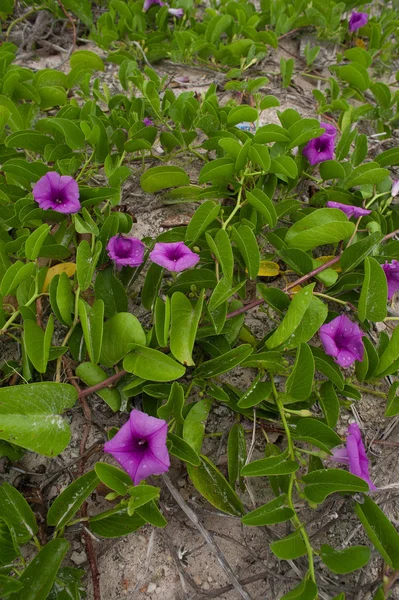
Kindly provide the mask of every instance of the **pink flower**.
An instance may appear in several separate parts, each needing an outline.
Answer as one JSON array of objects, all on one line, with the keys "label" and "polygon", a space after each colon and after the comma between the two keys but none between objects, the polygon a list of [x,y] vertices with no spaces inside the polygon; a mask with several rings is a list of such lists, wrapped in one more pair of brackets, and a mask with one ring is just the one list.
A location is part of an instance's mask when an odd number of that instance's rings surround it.
[{"label": "pink flower", "polygon": [[319,334],[321,340],[326,354],[335,358],[336,363],[345,368],[353,364],[355,360],[362,361],[364,353],[364,345],[362,339],[364,334],[356,323],[352,322],[345,314],[337,317],[328,323],[320,327]]},{"label": "pink flower", "polygon": [[309,163],[313,166],[325,161],[333,159],[334,153],[334,145],[337,132],[335,127],[328,123],[321,122],[320,127],[324,128],[325,132],[320,136],[309,141],[302,151],[303,155],[308,159]]},{"label": "pink flower", "polygon": [[150,416],[138,410],[133,410],[130,414],[129,421],[125,423],[114,437],[104,445],[104,452],[111,454],[114,458],[130,476],[135,486],[151,475],[158,475],[168,471],[170,464],[170,460],[166,442],[168,425],[166,421]]},{"label": "pink flower", "polygon": [[150,255],[150,260],[155,263],[171,271],[178,272],[188,269],[196,265],[200,259],[198,255],[190,250],[183,242],[174,242],[170,243],[156,243],[154,248]]},{"label": "pink flower", "polygon": [[333,456],[328,458],[333,461],[349,465],[349,469],[351,473],[361,478],[368,483],[370,490],[377,490],[376,486],[371,482],[369,472],[369,463],[363,443],[359,427],[355,422],[349,426],[346,441],[346,447],[344,448],[332,450]]},{"label": "pink flower", "polygon": [[153,121],[150,118],[146,117],[143,119],[143,123],[146,127],[151,126],[153,125]]},{"label": "pink flower", "polygon": [[147,12],[151,6],[156,5],[163,6],[166,4],[161,0],[146,0],[144,1],[143,10],[145,12]]},{"label": "pink flower", "polygon": [[373,211],[367,210],[353,205],[349,205],[332,201],[328,201],[326,205],[329,208],[336,208],[340,210],[346,214],[349,220],[352,217],[358,218],[369,214]]},{"label": "pink flower", "polygon": [[75,213],[79,211],[81,207],[79,199],[79,190],[77,182],[71,176],[61,176],[56,172],[49,172],[37,182],[33,188],[33,192],[34,200],[38,203],[40,208],[44,210],[53,210],[60,213],[69,214]]},{"label": "pink flower", "polygon": [[359,29],[367,24],[369,17],[370,16],[366,13],[353,11],[350,18],[349,23],[349,31],[352,33]]},{"label": "pink flower", "polygon": [[179,18],[183,17],[184,13],[184,11],[182,8],[172,9],[174,8],[169,8],[168,11],[168,13],[177,18]]},{"label": "pink flower", "polygon": [[113,260],[119,270],[124,266],[136,267],[142,264],[145,248],[143,243],[137,238],[124,237],[123,235],[117,235],[110,238],[107,247],[107,253],[111,260]]},{"label": "pink flower", "polygon": [[386,276],[388,287],[388,300],[392,300],[391,299],[396,291],[399,290],[399,263],[397,260],[393,259],[391,263],[387,263],[382,265],[384,271]]},{"label": "pink flower", "polygon": [[396,197],[399,193],[399,180],[393,180],[391,191],[391,195],[392,197]]}]

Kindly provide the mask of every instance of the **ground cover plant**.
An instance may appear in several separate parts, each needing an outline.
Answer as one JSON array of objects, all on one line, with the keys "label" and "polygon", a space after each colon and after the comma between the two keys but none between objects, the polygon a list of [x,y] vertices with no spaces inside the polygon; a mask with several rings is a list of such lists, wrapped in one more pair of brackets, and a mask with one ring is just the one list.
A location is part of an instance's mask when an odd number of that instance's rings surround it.
[{"label": "ground cover plant", "polygon": [[[399,6],[397,2],[278,0],[212,2],[143,0],[0,2],[2,25],[0,56],[0,328],[2,347],[0,401],[0,597],[15,600],[102,598],[97,541],[138,535],[142,527],[165,528],[170,504],[180,509],[216,557],[228,584],[206,591],[187,574],[183,554],[172,545],[171,552],[183,582],[182,597],[345,599],[398,597],[399,543],[395,478],[379,467],[378,444],[397,455],[399,342],[397,293],[399,289],[399,150],[396,131],[399,115],[397,84]],[[229,517],[246,529],[258,528],[272,566],[246,579],[237,575],[197,512],[198,506]],[[132,180],[138,181],[138,202],[174,208],[179,221],[143,230],[140,215],[126,197]],[[72,537],[77,533],[84,539],[88,571],[71,566]],[[328,537],[339,513],[351,521],[357,540]],[[305,107],[290,103],[289,94],[302,80],[313,86]],[[371,437],[360,414],[365,397],[380,424]],[[62,53],[52,67],[36,68],[37,55],[46,50]],[[182,495],[173,473],[183,474],[196,494],[195,501]],[[299,55],[283,46],[289,39],[305,40]],[[205,74],[206,84],[192,85],[184,71]],[[57,462],[72,446],[79,452],[67,465]],[[325,521],[326,507],[339,506],[336,519]],[[264,579],[268,588],[248,587]],[[267,61],[278,55],[272,70]],[[310,532],[316,519],[319,533]],[[50,485],[59,486],[50,498]]]}]

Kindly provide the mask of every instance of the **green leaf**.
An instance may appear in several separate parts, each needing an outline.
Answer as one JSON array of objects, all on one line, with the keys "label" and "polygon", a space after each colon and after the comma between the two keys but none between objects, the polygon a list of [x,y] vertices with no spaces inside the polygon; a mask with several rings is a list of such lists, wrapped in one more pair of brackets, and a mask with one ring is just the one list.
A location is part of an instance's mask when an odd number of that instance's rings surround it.
[{"label": "green leaf", "polygon": [[260,110],[264,110],[269,108],[274,107],[280,106],[280,103],[277,97],[272,95],[267,95],[262,98],[260,105]]},{"label": "green leaf", "polygon": [[345,179],[345,170],[343,166],[339,162],[335,160],[328,160],[321,163],[319,167],[320,175],[324,181],[332,179]]},{"label": "green leaf", "polygon": [[328,568],[335,573],[342,574],[347,574],[363,567],[369,562],[371,556],[371,552],[369,548],[365,546],[355,546],[343,549],[344,550],[337,550],[326,544],[321,545],[321,551],[320,555],[321,559]]},{"label": "green leaf", "polygon": [[345,181],[343,185],[347,189],[355,186],[369,184],[376,185],[382,182],[389,174],[388,170],[380,167],[380,165],[376,162],[368,162],[370,163],[363,164],[353,170],[349,176]]},{"label": "green leaf", "polygon": [[51,281],[49,290],[50,294],[50,299],[53,310],[60,322],[68,326],[72,325],[72,313],[74,306],[74,297],[72,291],[72,286],[67,273],[61,271],[60,275],[56,275]]},{"label": "green leaf", "polygon": [[309,501],[319,504],[329,495],[336,492],[367,492],[369,488],[368,484],[364,480],[341,469],[323,469],[310,472],[303,476],[302,480],[306,485],[304,489],[304,494]]},{"label": "green leaf", "polygon": [[77,400],[77,392],[72,385],[49,382],[43,382],[16,386],[0,389],[0,419],[1,425],[0,438],[27,449],[48,456],[54,456],[63,451],[70,441],[70,431],[67,423],[58,415],[68,408],[72,408]]},{"label": "green leaf", "polygon": [[182,412],[183,407],[185,402],[184,390],[182,386],[176,382],[174,382],[171,387],[167,403],[163,405],[158,408],[157,414],[159,418],[167,420],[170,418],[174,418],[176,422],[180,424],[184,422],[184,418]]},{"label": "green leaf", "polygon": [[286,314],[283,320],[275,331],[266,342],[267,348],[272,349],[286,342],[298,327],[301,321],[312,300],[312,294],[315,284],[311,284],[297,292],[291,301]]},{"label": "green leaf", "polygon": [[315,600],[318,595],[318,590],[316,584],[312,580],[308,579],[304,579],[301,583],[288,593],[281,597],[281,600]]},{"label": "green leaf", "polygon": [[41,119],[35,124],[36,129],[45,133],[60,133],[64,138],[67,145],[73,150],[79,150],[83,148],[85,144],[85,137],[83,132],[77,124],[70,119],[64,118],[52,117],[50,118]]},{"label": "green leaf", "polygon": [[225,230],[221,229],[217,232],[214,240],[207,232],[206,235],[206,239],[209,247],[215,256],[219,263],[224,276],[231,286],[234,268],[234,259],[230,239]]},{"label": "green leaf", "polygon": [[169,450],[169,453],[183,461],[190,464],[194,466],[200,466],[200,460],[199,456],[188,443],[187,443],[180,437],[172,433],[168,433],[168,441],[171,442],[172,446]]},{"label": "green leaf", "polygon": [[17,261],[8,268],[3,277],[1,282],[0,291],[0,295],[5,296],[12,294],[20,284],[25,280],[30,278],[34,273],[36,269],[35,263],[29,263],[25,264],[21,261]]},{"label": "green leaf", "polygon": [[271,161],[269,151],[267,147],[263,145],[255,143],[249,147],[249,155],[251,162],[255,165],[259,165],[262,171],[267,173],[271,165]]},{"label": "green leaf", "polygon": [[75,480],[55,499],[48,512],[47,517],[47,522],[49,526],[54,526],[57,531],[66,526],[86,499],[94,490],[98,486],[99,480],[94,470],[89,472]]},{"label": "green leaf", "polygon": [[151,501],[144,505],[137,508],[135,512],[143,519],[147,522],[157,527],[165,527],[167,524],[167,522],[160,511],[155,501]]},{"label": "green leaf", "polygon": [[399,412],[399,396],[396,395],[399,386],[399,382],[395,381],[390,387],[388,394],[388,402],[386,410],[384,416],[387,417],[391,417],[396,416]]},{"label": "green leaf", "polygon": [[241,520],[244,525],[251,526],[264,526],[284,522],[294,516],[294,510],[284,506],[286,499],[285,495],[278,497],[253,511],[246,514]]},{"label": "green leaf", "polygon": [[110,367],[118,363],[130,350],[130,344],[146,345],[146,339],[145,333],[137,317],[130,313],[120,312],[115,315],[105,322],[104,327],[103,338],[99,362],[105,366]]},{"label": "green leaf", "polygon": [[145,192],[154,193],[166,188],[184,186],[190,184],[190,180],[184,169],[174,166],[157,166],[151,168],[144,172],[140,179],[140,185]]},{"label": "green leaf", "polygon": [[[17,543],[21,545],[25,543],[29,540],[37,533],[38,529],[34,514],[26,500],[19,491],[5,481],[0,487],[1,523],[1,542],[5,538],[8,542],[8,556],[15,553],[14,545],[8,531],[4,527],[3,523],[5,522],[10,530],[13,532]],[[1,563],[7,557],[3,553],[5,549],[2,543],[1,550]]]},{"label": "green leaf", "polygon": [[167,295],[164,302],[160,297],[157,297],[155,301],[154,316],[154,324],[156,336],[159,346],[163,348],[168,345],[170,325],[171,313],[170,299]]},{"label": "green leaf", "polygon": [[363,92],[368,88],[369,84],[369,78],[367,70],[363,67],[358,64],[354,65],[346,65],[335,68],[338,75],[342,80],[347,82],[351,85],[357,88]]},{"label": "green leaf", "polygon": [[339,263],[344,273],[352,270],[362,262],[368,254],[370,254],[379,243],[383,237],[381,233],[375,232],[358,242],[349,246],[349,247],[345,249],[340,258]]},{"label": "green leaf", "polygon": [[234,227],[232,229],[232,238],[238,248],[247,268],[250,279],[255,279],[258,275],[260,263],[260,257],[259,250],[256,238],[251,228],[246,225],[242,225],[238,228]]},{"label": "green leaf", "polygon": [[22,589],[14,595],[15,600],[42,600],[47,597],[52,587],[59,568],[70,546],[69,542],[64,539],[53,539],[44,546],[28,565],[22,574],[18,581],[23,585]]},{"label": "green leaf", "polygon": [[[159,287],[160,287],[163,275],[163,268],[156,264],[152,263],[149,268],[146,276],[142,290],[141,299],[143,305],[147,310],[151,310],[156,298],[158,294]],[[185,273],[191,274],[191,270]],[[190,289],[190,284],[187,288]]]},{"label": "green leaf", "polygon": [[115,491],[122,496],[126,495],[128,490],[132,485],[132,480],[126,472],[112,465],[103,462],[99,462],[94,465],[95,472],[100,481],[106,485],[109,488]]},{"label": "green leaf", "polygon": [[259,404],[263,401],[267,399],[271,395],[272,389],[271,382],[269,381],[263,382],[259,380],[264,376],[260,373],[256,378],[250,388],[243,393],[238,402],[237,405],[240,408],[250,408]]},{"label": "green leaf", "polygon": [[90,530],[96,535],[106,538],[118,538],[122,536],[130,534],[140,528],[145,524],[145,520],[135,513],[131,516],[128,515],[126,506],[118,506],[113,509],[99,514],[94,517],[91,517],[89,521]]},{"label": "green leaf", "polygon": [[[193,270],[189,270],[181,273],[176,279],[174,284],[168,289],[168,295],[171,296],[174,292],[179,291],[185,293],[191,291],[191,286],[195,286],[197,290],[208,289],[212,289],[216,287],[217,283],[216,277],[214,272],[208,269],[197,269]],[[149,273],[152,267],[157,265],[154,264],[150,266],[148,273]],[[147,281],[147,277],[143,290],[144,291]],[[163,270],[161,269],[161,275]]]},{"label": "green leaf", "polygon": [[[13,535],[4,517],[0,519],[0,572],[2,566],[10,565],[18,555],[19,551],[17,546],[17,542],[23,543],[17,539],[17,533],[14,528]],[[18,513],[15,515],[10,515],[11,518],[15,516],[17,525],[21,524]],[[23,537],[27,532],[30,538],[31,536],[23,526],[22,533]],[[4,498],[0,488],[0,499],[4,502]],[[36,523],[33,515],[33,523],[36,528]]]},{"label": "green leaf", "polygon": [[300,532],[296,531],[286,537],[271,543],[270,546],[271,551],[280,559],[287,560],[293,560],[298,558],[307,554],[307,549]]},{"label": "green leaf", "polygon": [[84,339],[89,356],[92,363],[97,364],[99,360],[102,347],[104,310],[104,301],[98,298],[91,307],[81,299],[79,301],[79,317],[83,332]]},{"label": "green leaf", "polygon": [[[72,53],[69,61],[71,69],[77,66],[86,69],[92,69],[98,71],[104,71],[104,64],[101,58],[95,53],[91,51],[85,50],[77,50]],[[91,23],[88,24],[90,27]]]},{"label": "green leaf", "polygon": [[[111,269],[105,269],[107,270],[97,272],[95,282],[95,293],[96,299],[102,299],[104,303],[104,311],[107,318],[111,317],[118,312],[127,312],[128,308],[128,302],[126,292],[122,284],[113,274]],[[150,266],[149,272],[152,267],[156,267],[162,271],[163,270],[154,263]]]},{"label": "green leaf", "polygon": [[399,165],[399,148],[395,147],[385,151],[379,154],[375,159],[379,166],[381,167],[394,166]]},{"label": "green leaf", "polygon": [[341,370],[330,356],[327,356],[323,350],[319,348],[314,346],[310,346],[315,361],[315,365],[316,371],[320,371],[322,373],[341,391],[344,387],[344,379]]},{"label": "green leaf", "polygon": [[341,438],[329,427],[321,421],[313,418],[303,418],[298,421],[295,432],[295,438],[316,446],[323,450],[328,451],[332,448],[341,444],[342,442]]},{"label": "green leaf", "polygon": [[337,424],[339,418],[340,408],[339,400],[336,394],[332,381],[328,381],[323,383],[320,387],[319,401],[325,417],[328,426],[333,429]]},{"label": "green leaf", "polygon": [[186,231],[185,240],[189,242],[195,242],[208,227],[216,218],[220,210],[221,205],[218,202],[217,204],[211,200],[207,200],[202,204],[198,208],[191,219]]},{"label": "green leaf", "polygon": [[50,230],[50,226],[44,223],[33,232],[27,239],[25,243],[25,254],[29,260],[35,260],[39,256],[40,250]]},{"label": "green leaf", "polygon": [[248,344],[244,344],[214,359],[212,359],[203,363],[197,368],[193,374],[193,378],[198,378],[207,379],[215,377],[232,369],[243,361],[252,353],[252,347]]},{"label": "green leaf", "polygon": [[211,399],[205,398],[194,404],[188,413],[184,422],[183,429],[183,438],[197,454],[200,454],[205,430],[205,426],[212,403]]},{"label": "green leaf", "polygon": [[258,212],[264,216],[267,222],[270,227],[274,227],[277,222],[277,215],[275,206],[266,194],[261,190],[256,188],[249,192],[249,190],[246,194],[246,198],[249,204],[255,208]]},{"label": "green leaf", "polygon": [[376,371],[374,375],[377,377],[381,376],[399,357],[399,328],[395,328],[390,339],[388,344],[380,357],[380,361]]},{"label": "green leaf", "polygon": [[17,592],[23,588],[23,584],[14,578],[3,575],[0,574],[0,597],[4,599]]},{"label": "green leaf", "polygon": [[337,209],[326,208],[324,209],[319,209],[301,219],[291,226],[286,235],[285,242],[290,248],[298,248],[302,250],[307,251],[321,245],[329,244],[333,244],[350,237],[354,231],[355,225],[349,221],[344,213]]},{"label": "green leaf", "polygon": [[358,307],[359,320],[363,321],[367,319],[375,322],[379,322],[385,319],[387,312],[387,302],[388,290],[387,279],[384,271],[377,260],[371,257],[367,257],[364,262],[365,274],[364,282],[361,290]]},{"label": "green leaf", "polygon": [[234,490],[235,483],[241,480],[240,473],[242,467],[244,466],[247,454],[246,450],[245,431],[240,423],[235,423],[231,428],[229,433],[227,450],[228,458],[228,474],[229,482]]},{"label": "green leaf", "polygon": [[235,162],[228,158],[221,158],[219,159],[215,159],[209,162],[202,167],[199,177],[199,184],[208,183],[208,182],[215,183],[220,183],[230,179],[234,176],[235,170]]},{"label": "green leaf", "polygon": [[132,515],[136,509],[148,503],[155,499],[159,498],[160,488],[154,487],[149,485],[143,484],[144,485],[139,485],[129,488],[128,492],[131,497],[128,503],[128,514]]},{"label": "green leaf", "polygon": [[187,470],[190,478],[193,484],[200,494],[214,506],[222,511],[235,516],[240,516],[244,513],[244,508],[241,502],[225,478],[211,461],[206,456],[201,456],[201,464],[197,467],[187,464]]},{"label": "green leaf", "polygon": [[243,122],[253,122],[257,121],[258,117],[258,111],[254,108],[247,105],[240,105],[235,107],[229,112],[227,117],[227,121],[229,125],[236,125]]},{"label": "green leaf", "polygon": [[301,321],[297,328],[285,344],[285,349],[290,349],[295,347],[300,343],[309,341],[316,333],[327,317],[328,311],[327,307],[318,297],[313,297],[308,308],[305,312]]},{"label": "green leaf", "polygon": [[383,558],[386,563],[396,570],[399,570],[399,535],[395,528],[379,507],[368,496],[364,496],[361,503],[356,503],[355,507],[355,511],[364,528],[367,535],[372,543]]},{"label": "green leaf", "polygon": [[312,352],[310,348],[306,343],[301,343],[298,349],[294,366],[292,371],[286,382],[286,389],[287,393],[297,400],[306,400],[311,395],[314,380],[315,364]]},{"label": "green leaf", "polygon": [[93,254],[92,253],[90,246],[87,240],[82,240],[78,246],[76,258],[78,284],[82,292],[90,287],[94,271],[101,252],[102,246],[101,242],[96,242],[95,248]]},{"label": "green leaf", "polygon": [[[75,373],[84,383],[90,387],[98,384],[105,380],[109,377],[107,373],[97,365],[90,362],[80,363],[76,369]],[[111,409],[115,412],[119,410],[121,405],[121,395],[117,388],[103,388],[95,392],[98,396],[104,400]]]},{"label": "green leaf", "polygon": [[246,477],[282,475],[294,473],[298,470],[299,466],[296,462],[287,458],[287,450],[285,452],[279,455],[257,460],[250,463],[244,466],[241,471],[241,475]]},{"label": "green leaf", "polygon": [[298,169],[296,163],[290,156],[284,155],[283,156],[271,160],[271,165],[269,169],[269,173],[275,173],[278,175],[282,175],[289,178],[294,179],[298,176]]},{"label": "green leaf", "polygon": [[245,279],[232,288],[230,280],[225,277],[220,279],[213,292],[208,305],[208,310],[212,313],[226,301],[241,289],[245,283]]},{"label": "green leaf", "polygon": [[175,292],[172,297],[171,302],[171,317],[170,348],[171,352],[176,359],[183,364],[187,366],[192,366],[195,364],[192,358],[192,353],[203,306],[204,292],[202,291],[200,296],[194,306],[188,298],[181,292]]},{"label": "green leaf", "polygon": [[183,366],[161,352],[138,344],[131,344],[130,346],[133,351],[126,356],[123,362],[123,366],[125,370],[133,374],[146,380],[164,382],[171,381],[181,378],[185,373],[185,369]]},{"label": "green leaf", "polygon": [[25,319],[24,326],[24,339],[28,356],[36,370],[40,373],[45,373],[46,371],[54,328],[53,316],[50,314],[45,331],[37,325],[37,323],[31,319]]}]

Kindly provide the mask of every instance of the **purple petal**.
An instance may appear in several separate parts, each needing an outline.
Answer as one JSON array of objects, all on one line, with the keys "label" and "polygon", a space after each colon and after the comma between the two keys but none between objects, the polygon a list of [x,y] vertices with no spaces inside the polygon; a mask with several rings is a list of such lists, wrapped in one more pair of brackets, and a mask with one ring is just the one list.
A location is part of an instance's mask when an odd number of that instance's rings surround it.
[{"label": "purple petal", "polygon": [[399,180],[394,180],[392,184],[391,193],[392,197],[396,197],[399,193]]},{"label": "purple petal", "polygon": [[122,452],[130,452],[132,445],[131,443],[132,437],[130,422],[131,421],[127,421],[119,430],[113,438],[104,444],[104,452],[112,454],[117,451]]},{"label": "purple petal", "polygon": [[325,133],[322,135],[327,135],[332,136],[335,140],[335,138],[337,134],[337,130],[332,124],[324,122],[320,122],[320,127],[325,129]]},{"label": "purple petal", "polygon": [[146,127],[151,126],[153,125],[153,121],[150,118],[146,117],[143,119],[143,123]]},{"label": "purple petal", "polygon": [[349,22],[349,29],[351,33],[355,32],[355,31],[364,26],[367,24],[369,17],[370,16],[366,13],[353,11]]},{"label": "purple petal", "polygon": [[116,452],[111,453],[113,457],[119,464],[128,474],[134,483],[136,484],[135,481],[137,471],[142,459],[142,456],[137,456],[131,453],[127,452]]},{"label": "purple petal", "polygon": [[328,457],[329,460],[349,465],[349,460],[348,453],[346,448],[335,448],[331,450],[332,454],[333,455]]},{"label": "purple petal", "polygon": [[359,427],[355,422],[349,426],[347,438],[346,442],[349,459],[349,464],[350,472],[365,480],[369,485],[370,489],[376,489],[376,488],[370,479],[369,470],[369,462],[363,443]]},{"label": "purple petal", "polygon": [[168,11],[168,13],[177,18],[179,18],[183,17],[184,13],[184,11],[182,8],[172,9],[174,8],[169,8]]},{"label": "purple petal", "polygon": [[60,213],[69,214],[75,213],[79,211],[81,207],[79,200],[79,190],[77,182],[71,176],[61,176],[56,172],[47,172],[35,185],[33,189],[33,195],[35,200],[43,210],[53,210]]},{"label": "purple petal", "polygon": [[370,214],[372,211],[358,207],[353,205],[349,205],[332,201],[328,201],[326,205],[329,208],[337,208],[343,212],[347,215],[348,219],[353,216],[356,218]]},{"label": "purple petal", "polygon": [[137,485],[142,481],[152,475],[159,475],[168,471],[169,467],[155,457],[151,451],[148,451],[143,457],[140,462],[137,469],[133,479],[135,485]]},{"label": "purple petal", "polygon": [[174,242],[172,243],[156,243],[154,248],[150,255],[150,260],[155,263],[171,271],[179,272],[196,265],[200,259],[198,255],[190,250],[183,242]]},{"label": "purple petal", "polygon": [[313,166],[325,161],[333,159],[334,155],[334,141],[335,137],[328,133],[323,133],[320,137],[310,140],[303,150],[303,155],[308,159],[309,163]]},{"label": "purple petal", "polygon": [[356,358],[353,353],[349,350],[345,349],[340,349],[336,357],[336,363],[340,366],[344,368],[348,368],[350,366],[355,362]]},{"label": "purple petal", "polygon": [[111,260],[120,268],[124,266],[136,267],[143,263],[145,247],[143,243],[137,238],[125,237],[121,235],[110,237],[107,247],[107,253]]},{"label": "purple petal", "polygon": [[384,271],[386,276],[388,287],[388,300],[391,300],[394,294],[399,288],[399,262],[395,260],[391,260],[393,262],[382,265]]},{"label": "purple petal", "polygon": [[143,10],[145,12],[147,12],[151,6],[155,5],[164,6],[165,3],[161,0],[146,0],[144,1]]},{"label": "purple petal", "polygon": [[343,367],[349,367],[355,360],[362,361],[364,353],[364,345],[362,340],[363,334],[358,325],[350,320],[346,315],[341,315],[321,327],[319,331],[319,335],[326,353],[327,354],[334,357],[339,365]]},{"label": "purple petal", "polygon": [[339,351],[335,342],[333,333],[328,328],[330,324],[329,323],[322,326],[319,331],[319,335],[324,348],[325,353],[330,356],[336,357]]},{"label": "purple petal", "polygon": [[[166,421],[150,416],[143,412],[138,410],[133,410],[130,414],[130,424],[131,428],[132,436],[139,439],[145,439],[157,432],[166,426],[167,427]],[[166,434],[165,439],[166,441]]]}]

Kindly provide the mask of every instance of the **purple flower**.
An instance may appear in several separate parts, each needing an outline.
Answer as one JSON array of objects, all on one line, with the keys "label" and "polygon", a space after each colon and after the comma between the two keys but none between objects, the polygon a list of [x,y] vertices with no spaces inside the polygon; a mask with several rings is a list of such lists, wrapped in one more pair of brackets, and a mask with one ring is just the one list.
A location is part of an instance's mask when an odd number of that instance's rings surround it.
[{"label": "purple flower", "polygon": [[356,206],[350,205],[345,204],[332,201],[328,201],[326,205],[329,208],[336,208],[340,210],[346,214],[349,220],[352,217],[358,218],[369,214],[373,211],[367,210]]},{"label": "purple flower", "polygon": [[161,0],[146,0],[144,1],[143,10],[145,12],[147,12],[151,6],[156,5],[163,6],[166,4]]},{"label": "purple flower", "polygon": [[153,121],[150,118],[146,117],[143,119],[143,123],[146,127],[151,126],[153,125]]},{"label": "purple flower", "polygon": [[396,197],[399,193],[399,180],[393,180],[391,191],[391,195],[392,197]]},{"label": "purple flower", "polygon": [[170,464],[170,460],[166,443],[167,431],[168,427],[166,421],[150,416],[138,410],[133,410],[130,414],[129,420],[125,423],[114,437],[104,445],[104,452],[110,453],[128,474],[136,485],[151,475],[158,475],[168,471]]},{"label": "purple flower", "polygon": [[71,176],[61,176],[56,172],[49,172],[37,182],[33,188],[33,192],[34,200],[38,203],[40,208],[44,210],[53,210],[60,213],[69,214],[75,213],[79,211],[81,207],[79,200],[79,190],[77,182]]},{"label": "purple flower", "polygon": [[358,325],[350,320],[347,316],[342,315],[337,317],[328,323],[320,327],[319,334],[326,354],[335,358],[335,362],[342,367],[349,367],[355,360],[362,361],[364,353],[364,345],[361,337],[365,335],[360,329]]},{"label": "purple flower", "polygon": [[169,270],[170,271],[179,272],[192,267],[196,265],[200,259],[198,255],[190,250],[183,242],[174,242],[170,243],[156,243],[154,248],[150,255],[151,261]]},{"label": "purple flower", "polygon": [[183,17],[184,13],[184,11],[182,8],[172,9],[174,8],[169,8],[168,11],[168,13],[177,18],[179,18]]},{"label": "purple flower", "polygon": [[113,260],[119,270],[124,266],[136,267],[142,264],[145,248],[143,243],[137,238],[125,237],[122,235],[117,235],[110,238],[107,247],[107,253],[111,260]]},{"label": "purple flower", "polygon": [[399,263],[396,259],[391,261],[393,262],[382,265],[384,271],[386,276],[388,287],[388,300],[392,300],[391,299],[396,291],[399,290]]},{"label": "purple flower", "polygon": [[334,144],[337,131],[335,127],[328,123],[321,122],[320,127],[324,128],[325,132],[320,136],[309,141],[302,151],[304,156],[308,159],[309,163],[313,166],[325,161],[333,159],[334,153]]},{"label": "purple flower", "polygon": [[355,32],[355,31],[364,26],[367,24],[369,17],[370,16],[366,13],[353,11],[350,18],[349,23],[349,29],[351,33]]},{"label": "purple flower", "polygon": [[346,441],[346,447],[344,448],[332,450],[333,456],[328,458],[331,460],[348,465],[351,473],[361,478],[368,483],[370,489],[375,490],[377,489],[370,479],[369,471],[368,467],[369,463],[363,443],[359,427],[355,422],[349,426]]}]

